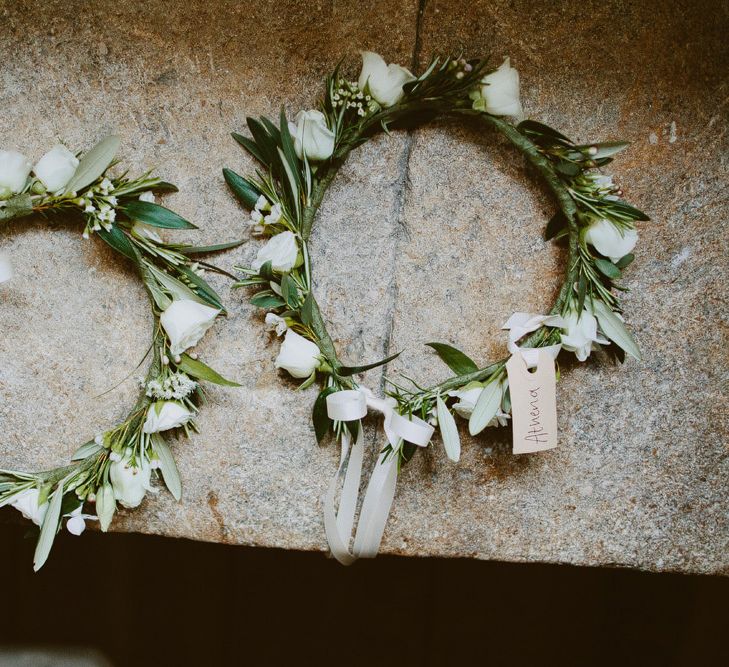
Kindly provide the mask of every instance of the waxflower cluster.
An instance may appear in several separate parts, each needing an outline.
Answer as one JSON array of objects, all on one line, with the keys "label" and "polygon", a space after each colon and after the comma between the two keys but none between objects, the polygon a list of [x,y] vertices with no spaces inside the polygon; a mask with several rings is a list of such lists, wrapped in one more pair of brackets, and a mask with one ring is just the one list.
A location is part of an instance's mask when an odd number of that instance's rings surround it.
[{"label": "waxflower cluster", "polygon": [[146,395],[151,398],[160,399],[184,399],[194,392],[197,387],[197,383],[184,373],[179,372],[175,372],[163,379],[155,379],[145,383]]}]

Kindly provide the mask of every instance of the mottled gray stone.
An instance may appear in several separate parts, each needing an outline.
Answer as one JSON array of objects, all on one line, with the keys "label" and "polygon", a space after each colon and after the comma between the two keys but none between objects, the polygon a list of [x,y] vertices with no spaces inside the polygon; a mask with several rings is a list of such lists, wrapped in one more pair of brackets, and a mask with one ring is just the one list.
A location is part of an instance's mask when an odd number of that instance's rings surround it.
[{"label": "mottled gray stone", "polygon": [[[343,56],[370,47],[405,65],[451,48],[510,57],[521,73],[526,112],[580,140],[624,138],[634,143],[611,168],[630,199],[654,218],[641,226],[637,260],[626,275],[625,313],[646,358],[617,368],[603,358],[564,366],[559,389],[560,447],[540,456],[511,456],[507,429],[467,439],[460,465],[449,464],[438,441],[405,469],[383,545],[383,552],[600,565],[617,564],[654,570],[727,572],[726,455],[726,189],[727,7],[725,3],[525,2],[424,3],[422,14],[413,0],[385,0],[375,3],[190,2],[182,3],[0,2],[1,143],[37,158],[56,137],[83,148],[110,130],[123,136],[122,158],[135,171],[152,165],[182,190],[166,202],[202,228],[175,237],[210,242],[246,235],[246,223],[219,175],[223,165],[244,172],[253,166],[227,134],[244,128],[245,115],[276,114],[282,102],[291,111],[314,104],[322,78]],[[444,368],[422,344],[432,339],[452,342],[483,362],[504,354],[503,322],[514,310],[546,311],[560,283],[562,252],[540,240],[541,227],[554,209],[548,194],[507,143],[477,125],[443,121],[416,132],[379,138],[353,154],[323,205],[312,242],[318,296],[343,359],[372,360],[392,350],[406,349],[393,367],[426,382],[445,378]],[[133,370],[146,349],[151,321],[142,291],[128,268],[97,241],[84,242],[68,225],[16,222],[0,235],[0,248],[10,250],[20,275],[0,291],[0,465],[25,470],[63,464],[77,444],[123,417],[137,391],[132,380],[99,397]],[[272,367],[277,348],[244,294],[215,279],[231,313],[199,346],[207,362],[244,385],[239,389],[212,388],[200,418],[202,433],[175,446],[185,489],[179,504],[164,492],[117,520],[113,528],[223,542],[305,549],[324,549],[320,501],[339,454],[334,446],[317,449],[308,417],[314,390],[300,393]],[[255,240],[217,259],[226,268],[251,259],[258,245]],[[378,387],[383,373],[372,370],[365,381]],[[370,443],[382,442],[371,421]]]}]

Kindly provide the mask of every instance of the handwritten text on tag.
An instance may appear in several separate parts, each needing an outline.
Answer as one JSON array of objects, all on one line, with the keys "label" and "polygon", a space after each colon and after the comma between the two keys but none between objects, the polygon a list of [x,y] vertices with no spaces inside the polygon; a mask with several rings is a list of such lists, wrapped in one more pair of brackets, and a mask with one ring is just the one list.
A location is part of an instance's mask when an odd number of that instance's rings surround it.
[{"label": "handwritten text on tag", "polygon": [[554,360],[547,352],[539,350],[536,372],[530,372],[520,352],[514,353],[506,364],[512,409],[513,454],[530,453],[551,449],[557,447],[556,386]]}]

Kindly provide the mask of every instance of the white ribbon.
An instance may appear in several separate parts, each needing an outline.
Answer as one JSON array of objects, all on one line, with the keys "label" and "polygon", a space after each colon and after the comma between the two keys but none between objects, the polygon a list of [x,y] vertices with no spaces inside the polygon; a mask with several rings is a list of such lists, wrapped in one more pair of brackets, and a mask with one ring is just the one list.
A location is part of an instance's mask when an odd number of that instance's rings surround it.
[{"label": "white ribbon", "polygon": [[527,334],[537,330],[542,326],[565,327],[566,324],[562,317],[555,315],[544,316],[521,312],[515,312],[501,328],[509,331],[508,342],[507,346],[510,353],[520,352],[528,368],[535,368],[538,364],[538,356],[540,349],[545,351],[555,360],[561,348],[561,344],[537,348],[521,348],[517,345],[517,341]]},{"label": "white ribbon", "polygon": [[[397,401],[389,397],[382,399],[376,398],[370,389],[362,387],[356,390],[338,391],[326,397],[328,416],[333,420],[350,422],[359,421],[365,417],[369,408],[384,414],[384,431],[393,450],[387,456],[383,453],[379,455],[365,492],[352,548],[350,546],[359,491],[364,453],[363,425],[360,421],[357,438],[352,445],[350,433],[346,430],[342,437],[342,447],[339,467],[329,486],[324,502],[324,521],[327,538],[332,555],[342,564],[348,565],[361,557],[373,558],[378,552],[395,493],[398,470],[398,451],[403,440],[422,447],[427,446],[434,432],[433,427],[417,417],[408,418],[396,412]],[[345,475],[338,510],[334,508],[339,479]]]},{"label": "white ribbon", "polygon": [[0,252],[0,284],[9,280],[13,277],[13,268],[8,255],[4,252]]}]

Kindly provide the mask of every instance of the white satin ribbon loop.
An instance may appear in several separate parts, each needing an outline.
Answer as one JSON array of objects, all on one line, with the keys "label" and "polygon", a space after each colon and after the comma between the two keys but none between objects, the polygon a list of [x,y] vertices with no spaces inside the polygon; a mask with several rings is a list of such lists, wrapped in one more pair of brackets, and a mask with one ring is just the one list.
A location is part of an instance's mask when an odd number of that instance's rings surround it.
[{"label": "white satin ribbon loop", "polygon": [[330,419],[337,421],[356,421],[366,416],[367,412],[367,402],[366,397],[362,392],[355,390],[344,390],[329,394],[326,398],[327,412]]},{"label": "white satin ribbon loop", "polygon": [[562,317],[553,314],[548,316],[519,312],[515,312],[507,321],[501,329],[509,330],[507,348],[512,355],[520,351],[528,368],[536,368],[538,361],[538,349],[544,349],[555,360],[561,349],[561,344],[554,345],[541,348],[523,348],[518,346],[517,341],[526,335],[544,326],[561,327],[567,326]]},{"label": "white satin ribbon loop", "polygon": [[[380,454],[370,477],[364,497],[352,549],[349,548],[354,522],[363,462],[363,427],[361,422],[356,441],[352,445],[350,433],[346,430],[342,436],[342,448],[339,469],[331,481],[324,502],[324,521],[327,538],[332,555],[342,564],[349,565],[360,557],[374,558],[378,551],[395,494],[398,471],[398,450],[403,440],[410,442],[422,447],[427,446],[434,432],[434,428],[418,417],[407,418],[396,412],[397,402],[393,397],[378,398],[366,386],[355,390],[344,390],[333,393],[326,397],[327,414],[333,420],[350,422],[360,420],[367,414],[368,408],[381,413],[384,417],[384,429],[392,450],[387,454]],[[343,475],[344,481],[338,510],[335,509],[336,490]]]},{"label": "white satin ribbon loop", "polygon": [[410,419],[397,413],[393,413],[390,420],[390,427],[392,431],[397,437],[421,447],[426,447],[429,443],[435,431],[434,427],[423,420],[416,416],[412,416]]}]

